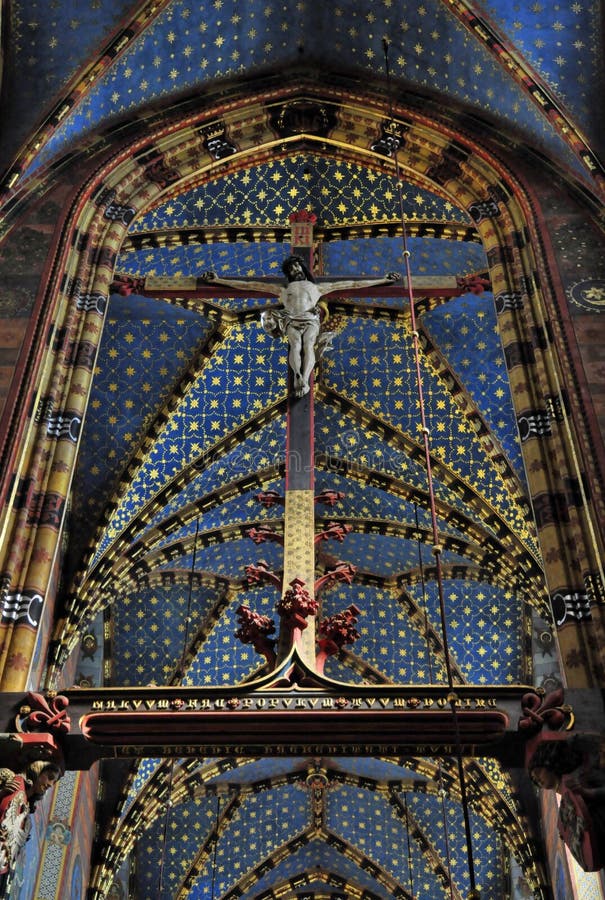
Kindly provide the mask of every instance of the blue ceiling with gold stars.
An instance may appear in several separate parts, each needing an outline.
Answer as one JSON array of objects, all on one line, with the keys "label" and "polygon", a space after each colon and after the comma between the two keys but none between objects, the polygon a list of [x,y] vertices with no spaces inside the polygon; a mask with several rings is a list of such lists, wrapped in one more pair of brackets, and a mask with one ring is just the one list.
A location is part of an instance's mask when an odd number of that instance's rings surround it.
[{"label": "blue ceiling with gold stars", "polygon": [[[81,685],[233,685],[264,673],[264,658],[234,638],[241,603],[272,618],[278,594],[270,587],[247,584],[244,567],[262,561],[279,571],[284,553],[278,541],[255,545],[247,532],[262,525],[283,533],[283,506],[258,503],[259,491],[284,492],[288,347],[262,331],[259,312],[272,302],[260,296],[196,298],[140,289],[111,295],[72,488],[66,582],[85,610],[81,624],[92,639],[80,652],[77,670]],[[77,6],[64,0],[12,0],[5,4],[2,163],[7,190],[41,190],[66,155],[91,155],[116,134],[201,97],[256,82],[285,70],[318,71],[338,88],[338,77],[386,85],[384,38],[388,40],[392,92],[404,103],[468,123],[510,148],[543,160],[596,195],[600,166],[586,163],[602,156],[600,4],[449,0],[314,3],[163,0],[94,0]],[[123,896],[214,900],[288,898],[463,898],[470,888],[460,796],[453,760],[352,758],[145,760],[135,764],[121,789],[112,830],[99,837],[118,848],[120,868],[111,874]],[[358,569],[353,584],[332,586],[321,595],[323,616],[357,605],[359,639],[326,662],[326,677],[347,684],[443,684],[446,680],[443,632],[434,574],[426,470],[420,456],[418,388],[408,303],[395,290],[390,296],[329,297],[327,311],[334,344],[317,371],[315,391],[315,489],[342,493],[337,507],[316,511],[316,531],[335,519],[351,528],[344,543],[324,542],[317,568],[342,559]],[[456,682],[480,685],[527,683],[532,677],[527,638],[532,608],[545,615],[541,565],[526,494],[525,475],[490,285],[477,293],[460,290],[441,301],[419,292],[420,372],[431,433],[437,522],[443,546],[447,644]],[[277,277],[289,247],[288,217],[293,210],[312,210],[316,217],[316,264],[322,276],[378,278],[403,266],[401,235],[391,227],[405,216],[413,277],[454,280],[487,271],[486,253],[466,209],[410,170],[404,173],[401,200],[393,177],[360,155],[293,145],[282,155],[171,187],[132,221],[115,270],[134,279],[183,280],[210,269],[224,277]],[[474,859],[483,900],[503,897],[511,855],[519,857],[525,836],[511,781],[492,760],[467,760]]]},{"label": "blue ceiling with gold stars", "polygon": [[599,2],[530,3],[427,0],[420,4],[399,5],[390,0],[317,4],[306,2],[248,2],[244,5],[235,0],[174,0],[90,2],[77,8],[61,0],[11,0],[8,6],[5,47],[7,77],[4,82],[3,118],[11,127],[3,129],[0,158],[23,178],[75,149],[91,146],[105,133],[137,117],[143,108],[149,111],[246,74],[252,78],[280,68],[326,60],[365,78],[384,78],[386,65],[382,39],[389,41],[392,78],[405,90],[444,96],[458,108],[484,118],[487,130],[495,119],[529,150],[553,158],[589,183],[594,170],[581,156],[581,150],[599,155],[603,148],[602,123],[592,112],[603,96],[603,74],[600,56],[601,11]]}]

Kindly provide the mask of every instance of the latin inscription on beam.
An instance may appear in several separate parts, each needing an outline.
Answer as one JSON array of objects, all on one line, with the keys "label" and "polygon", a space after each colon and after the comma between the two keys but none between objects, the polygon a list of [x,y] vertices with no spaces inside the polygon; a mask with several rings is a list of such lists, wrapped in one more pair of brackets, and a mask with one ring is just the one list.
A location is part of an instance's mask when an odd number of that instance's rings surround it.
[{"label": "latin inscription on beam", "polygon": [[73,721],[78,723],[79,735],[72,735],[82,751],[102,756],[133,756],[246,755],[274,756],[303,755],[348,755],[356,753],[441,756],[453,754],[458,738],[463,755],[495,755],[502,742],[507,745],[520,713],[520,688],[485,689],[463,685],[454,697],[445,687],[423,686],[344,687],[341,692],[297,687],[289,690],[267,685],[264,689],[249,691],[221,689],[125,689],[88,692],[87,703],[80,692],[68,692]]},{"label": "latin inscription on beam", "polygon": [[386,754],[422,756],[448,756],[459,750],[465,756],[496,756],[505,765],[523,766],[526,740],[542,730],[566,731],[579,726],[587,731],[591,724],[578,709],[578,715],[557,695],[544,696],[530,686],[520,685],[502,686],[456,685],[454,692],[444,685],[341,685],[322,678],[305,667],[295,650],[279,669],[252,686],[203,688],[169,687],[70,689],[59,695],[17,695],[5,693],[0,699],[0,729],[11,738],[6,745],[17,749],[44,731],[47,739],[59,740],[67,769],[85,769],[103,757],[188,756],[258,756]]},{"label": "latin inscription on beam", "polygon": [[[455,744],[379,744],[319,744],[306,743],[302,744],[283,744],[277,745],[247,744],[214,745],[206,743],[203,747],[203,754],[208,757],[243,756],[281,757],[302,756],[354,756],[358,755],[379,756],[418,756],[427,757],[452,756],[457,752]],[[121,745],[111,756],[117,758],[151,758],[159,756],[166,758],[199,757],[201,747],[194,745],[155,745]]]},{"label": "latin inscription on beam", "polygon": [[[366,709],[415,710],[442,709],[449,708],[450,704],[446,696],[430,697],[338,697],[268,696],[243,697],[191,698],[185,700],[180,697],[140,699],[127,698],[119,699],[94,699],[91,704],[91,711],[169,711],[176,713],[187,710],[192,711],[231,710],[319,710]],[[488,709],[496,709],[498,705],[497,697],[475,697],[467,696],[458,698],[453,702],[457,708],[469,710]]]}]

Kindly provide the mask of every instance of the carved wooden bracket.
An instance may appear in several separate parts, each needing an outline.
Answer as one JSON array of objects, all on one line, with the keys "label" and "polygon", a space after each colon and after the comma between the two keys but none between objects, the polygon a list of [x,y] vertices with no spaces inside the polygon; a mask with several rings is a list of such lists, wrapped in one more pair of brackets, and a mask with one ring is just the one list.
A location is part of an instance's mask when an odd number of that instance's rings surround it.
[{"label": "carved wooden bracket", "polygon": [[333,507],[345,497],[345,493],[341,491],[337,491],[332,489],[325,489],[315,497],[315,502],[326,506]]},{"label": "carved wooden bracket", "polygon": [[317,613],[319,606],[318,601],[312,598],[304,583],[301,579],[295,578],[290,583],[290,587],[283,595],[276,605],[276,609],[286,625],[303,630],[307,627],[307,618]]},{"label": "carved wooden bracket", "polygon": [[269,583],[279,590],[281,589],[281,576],[275,573],[269,569],[268,564],[265,560],[260,560],[254,565],[249,565],[245,567],[246,576],[249,584],[259,583],[264,581]]},{"label": "carved wooden bracket", "polygon": [[318,631],[320,636],[318,640],[319,651],[316,660],[317,671],[322,675],[326,659],[330,656],[335,655],[345,645],[353,643],[361,636],[354,626],[358,623],[357,617],[362,611],[352,603],[346,610],[325,618],[320,622]]},{"label": "carved wooden bracket", "polygon": [[247,535],[254,543],[258,544],[266,542],[274,542],[283,545],[284,539],[283,535],[278,533],[271,528],[262,525],[257,528],[253,527],[247,530]]},{"label": "carved wooden bracket", "polygon": [[48,732],[58,737],[64,736],[70,732],[71,722],[67,711],[69,704],[68,699],[61,695],[49,695],[48,699],[39,693],[27,693],[27,703],[21,706],[15,721],[18,732]]},{"label": "carved wooden bracket", "polygon": [[258,493],[255,497],[255,499],[268,509],[275,505],[285,505],[285,498],[278,492],[274,490],[269,490]]},{"label": "carved wooden bracket", "polygon": [[326,541],[331,539],[341,543],[343,542],[346,535],[352,531],[352,525],[332,521],[327,524],[325,529],[316,535],[314,540],[316,547],[321,541]]},{"label": "carved wooden bracket", "polygon": [[276,629],[273,620],[267,616],[254,612],[247,605],[241,605],[237,611],[238,621],[240,628],[235,632],[235,636],[243,643],[250,643],[256,651],[265,657],[270,666],[275,666],[276,656],[274,648],[276,641],[268,636],[274,634]]},{"label": "carved wooden bracket", "polygon": [[339,581],[352,584],[356,570],[356,566],[342,561],[337,561],[333,566],[326,570],[323,576],[317,579],[315,583],[315,592],[316,597],[324,587],[329,586]]},{"label": "carved wooden bracket", "polygon": [[564,692],[560,688],[545,695],[539,692],[527,692],[523,697],[521,703],[523,714],[519,721],[519,729],[528,733],[537,732],[546,727],[551,731],[570,730],[574,725],[574,716],[571,706],[564,704]]},{"label": "carved wooden bracket", "polygon": [[7,896],[16,866],[31,829],[30,815],[35,809],[37,803],[65,772],[64,754],[60,741],[69,734],[71,725],[67,709],[70,701],[64,696],[51,695],[48,699],[40,694],[30,693],[21,704],[14,720],[15,733],[0,734],[0,896]]}]

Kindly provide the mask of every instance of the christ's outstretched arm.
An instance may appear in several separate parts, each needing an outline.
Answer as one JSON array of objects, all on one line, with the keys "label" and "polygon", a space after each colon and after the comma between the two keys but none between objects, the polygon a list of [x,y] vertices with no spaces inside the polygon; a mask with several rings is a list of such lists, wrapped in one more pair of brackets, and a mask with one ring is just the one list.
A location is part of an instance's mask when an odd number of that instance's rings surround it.
[{"label": "christ's outstretched arm", "polygon": [[278,283],[268,282],[259,282],[247,279],[230,279],[218,278],[213,271],[205,271],[199,276],[201,280],[209,284],[213,283],[219,285],[235,288],[242,291],[249,289],[270,296],[280,296],[283,290],[283,286]]},{"label": "christ's outstretched arm", "polygon": [[335,282],[328,282],[316,284],[321,295],[341,290],[362,290],[362,289],[400,281],[401,277],[400,273],[391,272],[379,279],[365,280],[346,280]]}]

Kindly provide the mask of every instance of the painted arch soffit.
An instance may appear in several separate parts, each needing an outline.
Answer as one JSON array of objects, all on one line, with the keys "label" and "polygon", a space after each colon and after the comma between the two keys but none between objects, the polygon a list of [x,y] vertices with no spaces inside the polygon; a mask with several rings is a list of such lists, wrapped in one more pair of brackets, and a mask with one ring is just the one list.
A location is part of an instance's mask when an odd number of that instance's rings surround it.
[{"label": "painted arch soffit", "polygon": [[[590,90],[603,81],[598,67],[599,25],[594,3],[563,4],[554,22],[540,2],[514,17],[506,5],[429,0],[400,18],[387,3],[379,18],[366,2],[336,9],[323,30],[317,16],[328,16],[328,10],[310,11],[302,4],[285,16],[279,5],[247,3],[245,13],[231,0],[214,5],[181,1],[102,4],[102,16],[94,3],[86,16],[69,16],[67,4],[54,2],[52,16],[26,15],[22,0],[13,0],[15,42],[7,48],[14,70],[39,71],[39,78],[20,78],[10,85],[8,113],[21,107],[37,111],[41,125],[23,149],[6,182],[13,188],[18,178],[31,174],[61,153],[94,143],[92,134],[111,130],[112,124],[142,109],[236,76],[239,71],[253,72],[318,56],[332,59],[340,46],[347,49],[347,61],[367,77],[384,79],[383,37],[387,34],[391,42],[393,77],[406,86],[447,96],[456,104],[473,106],[488,119],[499,116],[503,124],[523,128],[526,142],[542,148],[589,180],[598,175],[599,163],[583,135],[594,131]],[[76,32],[81,40],[69,44],[101,52],[94,63],[79,61],[65,45]],[[44,121],[41,102],[53,109]],[[22,94],[36,89],[29,103]],[[329,48],[320,46],[330,34]],[[592,77],[585,73],[588,59]],[[192,40],[199,31],[203,40]]]}]

